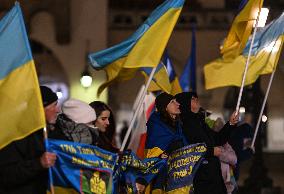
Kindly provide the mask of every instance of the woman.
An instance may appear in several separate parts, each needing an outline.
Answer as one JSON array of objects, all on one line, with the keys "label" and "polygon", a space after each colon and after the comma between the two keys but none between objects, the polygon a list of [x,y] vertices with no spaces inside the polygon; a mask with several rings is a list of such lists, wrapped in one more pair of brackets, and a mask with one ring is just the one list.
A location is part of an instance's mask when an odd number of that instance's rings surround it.
[{"label": "woman", "polygon": [[[161,93],[155,100],[156,110],[150,117],[147,123],[147,135],[145,148],[146,158],[157,157],[166,157],[172,152],[186,145],[185,139],[182,133],[181,125],[179,119],[180,110],[179,108],[179,104],[173,96],[169,94],[165,93]],[[162,170],[156,179],[152,182],[152,186],[151,190],[159,192],[164,190],[166,178],[166,170]]]},{"label": "woman", "polygon": [[183,132],[189,144],[201,143],[205,143],[207,147],[207,151],[205,155],[205,160],[201,164],[195,175],[193,183],[194,191],[195,194],[225,194],[227,193],[225,185],[222,177],[221,170],[221,166],[220,161],[218,157],[221,153],[221,148],[219,147],[225,144],[228,140],[231,132],[235,125],[238,121],[238,115],[233,113],[230,119],[230,122],[226,123],[219,133],[213,131],[206,123],[203,115],[199,113],[200,106],[197,94],[193,92],[184,92],[178,94],[175,96],[177,100],[180,104],[181,112],[181,120],[183,124]]},{"label": "woman", "polygon": [[58,115],[57,120],[55,126],[56,130],[54,130],[49,133],[49,137],[55,139],[59,139],[64,140],[93,145],[97,144],[98,138],[98,131],[94,127],[92,123],[96,118],[96,114],[94,110],[86,103],[82,101],[75,99],[69,99],[63,103],[62,108],[62,114]]},{"label": "woman", "polygon": [[99,138],[100,136],[98,143],[96,144],[97,146],[109,151],[114,152],[118,152],[119,150],[113,145],[116,125],[112,111],[106,104],[100,101],[94,101],[89,104],[95,111],[96,113],[96,119],[93,123],[96,128],[98,129],[99,133]]}]

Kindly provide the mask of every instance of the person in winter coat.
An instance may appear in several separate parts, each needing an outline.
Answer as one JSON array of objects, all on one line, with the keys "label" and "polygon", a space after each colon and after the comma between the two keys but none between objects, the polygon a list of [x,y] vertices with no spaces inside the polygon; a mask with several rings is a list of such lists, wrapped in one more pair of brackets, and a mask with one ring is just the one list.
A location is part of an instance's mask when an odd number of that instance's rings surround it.
[{"label": "person in winter coat", "polygon": [[[166,157],[174,151],[188,144],[187,143],[183,135],[181,125],[179,118],[180,111],[179,107],[180,105],[172,95],[166,93],[162,93],[157,96],[155,101],[156,111],[152,113],[147,123],[147,135],[145,148],[146,158],[157,157]],[[165,183],[168,171],[164,170],[157,176],[156,180],[153,181],[151,191],[154,192],[163,192],[165,188]]]},{"label": "person in winter coat", "polygon": [[94,110],[86,103],[82,101],[75,99],[69,99],[63,103],[62,108],[62,113],[58,116],[55,127],[57,130],[49,134],[49,138],[58,139],[75,142],[93,145],[97,144],[99,134],[97,129],[93,126],[92,122],[96,119],[96,114]]},{"label": "person in winter coat", "polygon": [[193,183],[194,191],[195,194],[225,194],[227,193],[225,185],[222,177],[221,170],[221,166],[220,161],[218,157],[221,153],[221,149],[222,148],[218,147],[223,145],[227,142],[231,132],[238,121],[238,114],[234,114],[234,112],[230,118],[230,121],[226,123],[219,133],[214,132],[205,122],[204,115],[200,115],[199,112],[200,106],[198,97],[196,93],[192,92],[185,92],[175,95],[177,101],[180,105],[181,113],[181,120],[183,124],[183,132],[189,144],[200,143],[205,143],[207,147],[207,151],[205,155],[205,158],[198,169],[195,175]]},{"label": "person in winter coat", "polygon": [[[43,139],[44,141],[43,130],[41,129],[20,140],[15,141],[11,143],[7,146],[0,150],[0,194],[45,194],[47,189],[48,175],[48,168],[54,165],[57,156],[53,153],[47,152],[45,150]],[[47,124],[54,124],[59,110],[57,106],[57,101],[58,99],[55,93],[49,88],[45,86],[40,87],[41,92],[45,115],[45,117]]]}]

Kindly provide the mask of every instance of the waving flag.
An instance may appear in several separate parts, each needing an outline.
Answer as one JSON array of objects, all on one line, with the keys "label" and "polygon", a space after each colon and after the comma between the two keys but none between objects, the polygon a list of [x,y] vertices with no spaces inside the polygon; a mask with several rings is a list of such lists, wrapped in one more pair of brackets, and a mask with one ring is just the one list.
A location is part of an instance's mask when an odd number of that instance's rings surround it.
[{"label": "waving flag", "polygon": [[188,61],[185,67],[184,68],[183,73],[181,74],[179,82],[180,82],[181,87],[184,92],[192,91],[196,92],[196,43],[195,30],[195,26],[193,26],[192,31],[192,39],[191,44],[192,42],[191,49],[191,53],[188,59]]},{"label": "waving flag", "polygon": [[39,87],[38,80],[25,27],[21,10],[19,5],[17,2],[14,7],[4,16],[0,22],[0,100],[0,149],[11,142],[20,139],[45,126],[45,119]]},{"label": "waving flag", "polygon": [[165,65],[168,73],[169,79],[171,85],[171,89],[170,94],[174,95],[178,93],[182,92],[182,90],[177,76],[171,61],[170,59],[167,51],[166,50],[163,58],[163,60]]},{"label": "waving flag", "polygon": [[[259,75],[266,74],[270,73],[274,71],[278,62],[282,47],[283,43],[284,33],[284,12],[280,17],[256,33],[254,44],[252,50],[252,56],[251,56],[245,83],[247,85],[255,82]],[[251,39],[247,44],[242,54],[237,57],[232,61],[227,62],[221,59],[218,59],[208,64],[204,68],[205,77],[206,85],[206,89],[210,89],[218,87],[229,86],[241,86],[242,76],[244,71],[248,53],[251,42]]]},{"label": "waving flag", "polygon": [[240,3],[238,14],[235,18],[232,25],[230,30],[224,42],[223,46],[221,50],[221,54],[222,54],[224,59],[227,59],[234,58],[241,54],[244,48],[251,33],[253,26],[253,25],[256,20],[258,15],[258,11],[260,11],[263,3],[263,0],[242,0],[241,5]]},{"label": "waving flag", "polygon": [[154,67],[158,65],[167,43],[178,18],[184,3],[184,0],[167,0],[158,7],[131,37],[119,44],[105,50],[95,53],[90,54],[89,58],[93,67],[98,70],[104,69],[107,74],[107,81],[99,87],[98,94],[99,94],[110,84],[114,81],[121,81],[131,79],[139,68],[144,67]]},{"label": "waving flag", "polygon": [[[164,91],[168,93],[170,93],[171,89],[171,84],[169,78],[169,77],[166,66],[162,63],[159,63],[152,79],[149,86],[148,91],[152,92],[157,91]],[[141,68],[140,69],[141,73],[145,76],[147,82],[153,68],[149,67],[143,67]]]}]

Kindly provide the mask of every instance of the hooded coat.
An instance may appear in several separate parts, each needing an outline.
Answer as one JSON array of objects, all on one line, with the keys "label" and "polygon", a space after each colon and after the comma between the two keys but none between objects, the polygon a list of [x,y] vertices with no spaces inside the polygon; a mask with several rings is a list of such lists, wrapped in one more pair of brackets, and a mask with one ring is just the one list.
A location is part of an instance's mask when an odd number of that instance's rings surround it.
[{"label": "hooded coat", "polygon": [[180,116],[182,122],[183,128],[183,132],[189,144],[201,143],[205,143],[207,147],[207,151],[205,156],[205,160],[201,164],[195,176],[193,184],[195,194],[225,194],[227,193],[225,185],[222,177],[220,161],[218,157],[214,156],[214,147],[224,145],[228,140],[233,127],[227,122],[222,129],[218,132],[214,132],[205,122],[204,116],[199,113],[195,113],[191,112],[191,100],[192,96],[197,97],[196,93],[189,92],[185,92],[176,95],[176,99],[180,104],[181,115]]}]

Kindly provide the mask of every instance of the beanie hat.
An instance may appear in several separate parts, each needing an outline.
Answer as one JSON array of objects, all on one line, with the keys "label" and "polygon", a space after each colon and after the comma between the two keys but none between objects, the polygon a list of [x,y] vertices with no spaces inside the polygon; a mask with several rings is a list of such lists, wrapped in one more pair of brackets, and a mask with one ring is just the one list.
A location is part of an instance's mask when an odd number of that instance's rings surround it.
[{"label": "beanie hat", "polygon": [[57,101],[58,99],[57,95],[48,87],[46,86],[40,86],[40,89],[43,103],[44,107],[45,107],[51,104],[52,103]]},{"label": "beanie hat", "polygon": [[68,118],[72,120],[76,123],[82,123],[86,124],[96,120],[96,114],[94,109],[86,103],[82,101],[75,99],[70,99],[66,101],[65,101],[62,106],[62,111]]},{"label": "beanie hat", "polygon": [[156,98],[155,100],[155,104],[158,112],[162,112],[166,110],[167,105],[169,104],[172,99],[175,99],[173,98],[175,97],[170,94],[164,92],[164,93],[159,94]]}]

